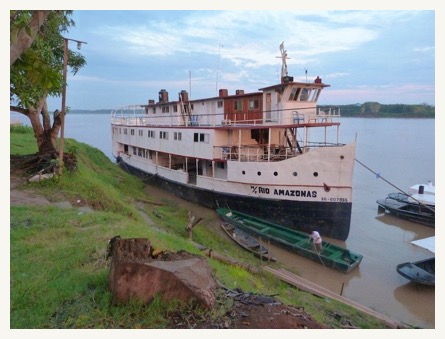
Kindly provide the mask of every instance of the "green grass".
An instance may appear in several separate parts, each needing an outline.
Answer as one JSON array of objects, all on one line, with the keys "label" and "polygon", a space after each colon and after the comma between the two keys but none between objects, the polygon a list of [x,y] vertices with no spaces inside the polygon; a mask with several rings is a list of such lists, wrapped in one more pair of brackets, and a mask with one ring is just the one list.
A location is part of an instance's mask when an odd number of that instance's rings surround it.
[{"label": "green grass", "polygon": [[[10,207],[10,325],[11,329],[80,328],[165,328],[170,314],[179,310],[187,314],[191,309],[191,305],[180,305],[175,302],[166,303],[157,298],[148,306],[135,301],[119,306],[112,305],[108,284],[109,262],[106,258],[108,240],[117,235],[123,238],[142,237],[149,239],[153,247],[169,251],[184,250],[191,253],[203,255],[186,236],[187,210],[170,201],[158,201],[144,192],[144,183],[122,171],[97,149],[71,139],[66,139],[66,149],[76,153],[78,161],[78,171],[65,173],[59,178],[29,185],[52,201],[69,200],[74,207],[80,201],[94,208],[94,213],[83,213],[77,208],[69,209],[41,206]],[[283,303],[304,308],[315,319],[332,327],[341,327],[339,313],[361,328],[385,328],[384,324],[349,307],[302,292],[275,278],[269,273],[253,274],[239,267],[230,266],[212,259],[207,259],[218,282],[229,288],[239,288],[249,292],[277,296]],[[232,242],[222,241],[219,235],[210,224],[211,220],[205,219],[193,229],[193,240],[218,252],[259,268],[260,261]],[[11,131],[10,154],[31,154],[37,152],[31,128],[13,127]],[[195,317],[208,315],[218,320],[231,306],[228,300],[209,311],[193,309]],[[144,202],[141,210],[153,220],[154,225],[147,224],[136,205],[138,201]]]}]

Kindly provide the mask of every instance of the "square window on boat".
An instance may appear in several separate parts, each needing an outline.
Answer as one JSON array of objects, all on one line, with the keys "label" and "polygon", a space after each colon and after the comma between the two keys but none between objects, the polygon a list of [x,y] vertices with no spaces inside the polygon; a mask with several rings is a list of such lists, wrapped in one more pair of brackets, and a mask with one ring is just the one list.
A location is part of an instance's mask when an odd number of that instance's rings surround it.
[{"label": "square window on boat", "polygon": [[198,135],[198,133],[195,133],[194,136],[194,141],[197,142],[202,142],[209,143],[210,137],[210,135],[209,134],[201,133]]},{"label": "square window on boat", "polygon": [[300,95],[300,101],[308,101],[310,94],[310,89],[306,88],[303,88]]},{"label": "square window on boat", "polygon": [[298,99],[299,93],[300,95],[301,88],[292,88],[292,89],[291,93],[289,97],[289,101],[297,101]]},{"label": "square window on boat", "polygon": [[259,107],[259,100],[257,99],[249,99],[249,110],[251,110],[258,109]]},{"label": "square window on boat", "polygon": [[313,89],[311,93],[311,95],[309,101],[310,101],[314,102],[318,100],[318,98],[320,91],[319,89]]},{"label": "square window on boat", "polygon": [[235,100],[234,103],[234,110],[239,111],[241,111],[243,109],[242,100]]},{"label": "square window on boat", "polygon": [[182,140],[182,133],[180,132],[174,132],[174,140],[180,140],[178,141]]},{"label": "square window on boat", "polygon": [[221,100],[217,102],[217,106],[218,108],[222,108],[223,106],[223,101]]}]

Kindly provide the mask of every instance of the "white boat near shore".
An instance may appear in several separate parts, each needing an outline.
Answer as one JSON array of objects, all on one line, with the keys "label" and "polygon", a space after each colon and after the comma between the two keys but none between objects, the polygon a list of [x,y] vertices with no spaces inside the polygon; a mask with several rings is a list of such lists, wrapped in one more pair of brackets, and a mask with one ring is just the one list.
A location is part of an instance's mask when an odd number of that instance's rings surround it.
[{"label": "white boat near shore", "polygon": [[227,89],[219,89],[219,96],[192,100],[184,89],[180,92],[177,100],[171,101],[167,91],[163,88],[159,93],[159,101],[149,100],[147,104],[133,105],[113,110],[111,120],[113,153],[119,163],[126,169],[143,174],[154,183],[183,198],[211,208],[226,207],[257,216],[295,230],[304,231],[317,229],[322,236],[346,240],[350,229],[352,202],[352,180],[356,145],[355,140],[348,144],[340,143],[340,111],[335,109],[319,110],[317,103],[322,91],[329,86],[318,77],[311,82],[296,82],[287,72],[287,53],[281,43],[282,72],[281,82],[261,89],[257,92],[246,93],[241,88],[230,95]]},{"label": "white boat near shore", "polygon": [[406,193],[400,193],[402,192],[388,194],[385,199],[379,199],[376,201],[380,212],[382,212],[393,215],[400,218],[408,220],[431,227],[435,227],[435,187],[431,181],[426,184],[419,184],[411,186]]}]

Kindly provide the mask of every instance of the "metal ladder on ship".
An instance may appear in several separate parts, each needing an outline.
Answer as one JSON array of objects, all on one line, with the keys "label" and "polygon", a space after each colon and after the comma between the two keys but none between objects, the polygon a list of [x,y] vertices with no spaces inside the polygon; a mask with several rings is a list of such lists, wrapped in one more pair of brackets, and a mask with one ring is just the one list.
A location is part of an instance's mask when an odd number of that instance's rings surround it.
[{"label": "metal ladder on ship", "polygon": [[300,146],[296,137],[295,132],[293,129],[287,128],[286,131],[286,139],[289,146],[292,150],[298,149],[299,154],[300,153],[304,153],[303,152]]},{"label": "metal ladder on ship", "polygon": [[191,106],[189,101],[185,102],[184,102],[180,92],[179,97],[179,99],[181,108],[181,112],[185,125],[187,125],[192,122],[191,115]]}]

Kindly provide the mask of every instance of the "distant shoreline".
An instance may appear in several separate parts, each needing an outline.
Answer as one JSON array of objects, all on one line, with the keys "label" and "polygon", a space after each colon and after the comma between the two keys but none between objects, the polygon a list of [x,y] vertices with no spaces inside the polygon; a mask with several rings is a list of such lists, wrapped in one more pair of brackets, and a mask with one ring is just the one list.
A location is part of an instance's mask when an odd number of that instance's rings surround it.
[{"label": "distant shoreline", "polygon": [[[328,110],[331,108],[340,109],[340,117],[371,118],[435,118],[435,106],[432,106],[425,103],[408,105],[406,104],[382,104],[375,102],[368,102],[361,104],[335,105],[318,105],[318,108],[322,110]],[[80,109],[71,109],[66,113],[71,114],[105,114],[110,115],[114,109],[98,109],[94,110]]]},{"label": "distant shoreline", "polygon": [[[340,117],[346,118],[350,117],[355,118],[424,118],[435,119],[435,114],[434,107],[432,113],[431,111],[423,112],[396,112],[398,113],[384,112],[386,111],[376,113],[370,112],[366,112],[362,113],[358,111],[359,112],[352,112],[348,109],[344,109],[340,106],[334,106],[336,107],[340,107]],[[73,110],[68,111],[68,114],[105,114],[110,115],[113,110],[112,109],[90,110]],[[319,106],[321,108],[328,106]],[[328,107],[334,107],[333,105]]]}]

